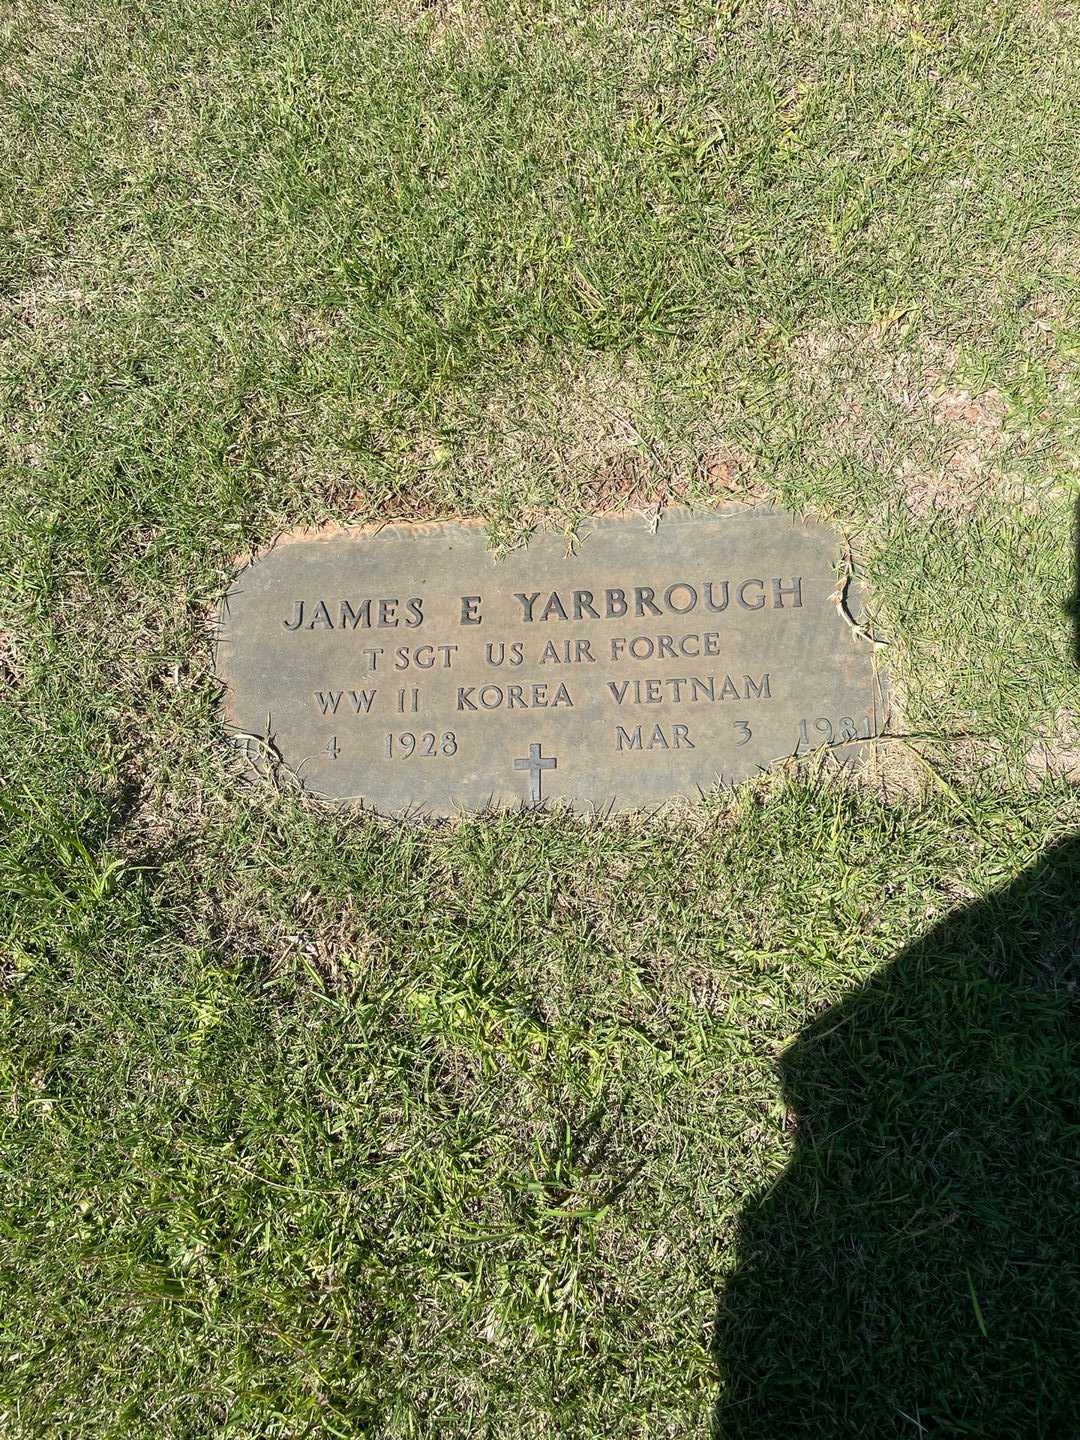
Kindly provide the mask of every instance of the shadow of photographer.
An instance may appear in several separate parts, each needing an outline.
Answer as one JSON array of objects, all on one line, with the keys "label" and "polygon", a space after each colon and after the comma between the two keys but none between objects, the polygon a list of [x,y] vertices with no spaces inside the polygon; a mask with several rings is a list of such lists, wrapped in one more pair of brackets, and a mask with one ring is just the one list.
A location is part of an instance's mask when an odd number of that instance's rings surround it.
[{"label": "shadow of photographer", "polygon": [[[1013,883],[951,915],[799,1036],[781,1062],[784,1094],[798,1125],[794,1158],[776,1186],[743,1217],[738,1268],[720,1300],[714,1344],[725,1387],[714,1413],[714,1434],[736,1440],[842,1436],[1080,1437],[1080,835],[1059,841]],[[1075,661],[1080,665],[1080,578],[1069,604]],[[1076,576],[1080,576],[1080,511],[1078,506]]]}]

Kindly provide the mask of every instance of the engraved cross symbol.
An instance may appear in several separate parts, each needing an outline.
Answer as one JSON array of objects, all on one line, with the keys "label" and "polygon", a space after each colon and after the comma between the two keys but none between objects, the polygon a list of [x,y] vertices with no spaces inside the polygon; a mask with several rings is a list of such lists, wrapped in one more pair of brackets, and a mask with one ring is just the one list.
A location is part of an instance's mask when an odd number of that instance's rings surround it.
[{"label": "engraved cross symbol", "polygon": [[531,743],[528,758],[515,758],[514,763],[515,769],[530,771],[530,804],[539,805],[542,800],[542,771],[557,768],[558,760],[553,757],[541,757],[541,743]]}]

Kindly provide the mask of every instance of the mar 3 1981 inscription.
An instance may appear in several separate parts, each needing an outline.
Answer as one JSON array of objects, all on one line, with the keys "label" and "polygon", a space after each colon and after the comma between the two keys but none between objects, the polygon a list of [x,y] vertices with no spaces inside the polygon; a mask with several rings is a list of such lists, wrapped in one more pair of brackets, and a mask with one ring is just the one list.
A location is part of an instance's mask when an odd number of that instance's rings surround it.
[{"label": "mar 3 1981 inscription", "polygon": [[666,511],[655,528],[636,515],[594,519],[580,529],[573,546],[561,535],[539,531],[525,549],[496,561],[487,551],[483,526],[471,524],[400,525],[371,531],[310,532],[284,539],[240,573],[222,605],[216,669],[226,688],[226,718],[252,756],[272,749],[312,793],[388,811],[442,814],[491,806],[569,801],[578,807],[640,808],[743,779],[778,761],[829,744],[841,760],[855,760],[886,721],[872,647],[837,605],[839,541],[826,530],[772,510],[732,507],[705,512]]}]

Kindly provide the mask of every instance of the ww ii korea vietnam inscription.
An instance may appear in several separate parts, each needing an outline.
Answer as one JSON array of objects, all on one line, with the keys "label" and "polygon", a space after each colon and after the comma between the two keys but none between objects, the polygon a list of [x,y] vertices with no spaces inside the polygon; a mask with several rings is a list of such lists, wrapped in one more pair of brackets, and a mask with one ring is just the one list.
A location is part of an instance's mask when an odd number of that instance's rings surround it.
[{"label": "ww ii korea vietnam inscription", "polygon": [[558,533],[538,532],[526,548],[496,561],[487,550],[482,525],[407,525],[286,537],[240,573],[222,603],[216,666],[226,692],[226,718],[251,756],[272,749],[312,793],[385,811],[445,814],[497,805],[568,801],[579,807],[639,808],[743,779],[776,762],[829,744],[843,761],[857,758],[886,720],[870,646],[836,604],[839,541],[825,529],[769,509],[728,508],[705,512],[667,511],[654,530],[638,516],[599,518],[582,525],[573,548]]}]

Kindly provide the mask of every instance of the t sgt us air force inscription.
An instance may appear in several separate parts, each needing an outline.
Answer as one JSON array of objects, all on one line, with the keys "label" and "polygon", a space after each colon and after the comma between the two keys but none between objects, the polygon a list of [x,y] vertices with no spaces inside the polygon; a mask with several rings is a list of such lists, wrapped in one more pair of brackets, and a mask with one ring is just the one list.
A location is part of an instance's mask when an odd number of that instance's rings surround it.
[{"label": "t sgt us air force inscription", "polygon": [[885,719],[870,646],[836,606],[838,539],[825,530],[769,509],[732,508],[701,513],[668,510],[654,530],[637,515],[590,520],[569,547],[565,536],[539,531],[524,550],[493,560],[479,524],[418,525],[288,536],[241,572],[222,603],[217,660],[230,727],[252,758],[274,753],[311,792],[389,812],[452,813],[460,809],[567,801],[581,808],[638,808],[741,780],[782,759],[828,744],[840,760],[857,759]]}]

